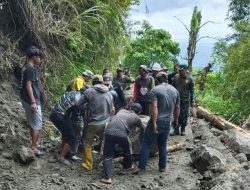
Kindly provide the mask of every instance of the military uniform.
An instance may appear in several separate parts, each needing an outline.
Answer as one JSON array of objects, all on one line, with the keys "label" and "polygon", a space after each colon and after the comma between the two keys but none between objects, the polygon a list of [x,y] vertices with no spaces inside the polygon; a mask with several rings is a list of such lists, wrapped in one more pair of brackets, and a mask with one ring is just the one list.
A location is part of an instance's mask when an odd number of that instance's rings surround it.
[{"label": "military uniform", "polygon": [[175,131],[178,135],[179,131],[179,127],[182,127],[181,128],[181,132],[185,132],[185,128],[187,124],[189,113],[189,106],[194,103],[194,82],[193,78],[189,75],[183,76],[178,75],[180,74],[176,74],[173,80],[173,85],[178,91],[180,95],[180,109],[179,126],[178,125],[176,129],[175,127]]}]

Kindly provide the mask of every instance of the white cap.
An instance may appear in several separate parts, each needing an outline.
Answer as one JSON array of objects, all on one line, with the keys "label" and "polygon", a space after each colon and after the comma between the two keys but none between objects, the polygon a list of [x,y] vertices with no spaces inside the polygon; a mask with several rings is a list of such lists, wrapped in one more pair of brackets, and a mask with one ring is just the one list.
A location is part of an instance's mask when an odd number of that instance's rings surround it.
[{"label": "white cap", "polygon": [[153,67],[152,68],[153,71],[162,71],[162,68],[160,64],[158,63],[154,63]]}]

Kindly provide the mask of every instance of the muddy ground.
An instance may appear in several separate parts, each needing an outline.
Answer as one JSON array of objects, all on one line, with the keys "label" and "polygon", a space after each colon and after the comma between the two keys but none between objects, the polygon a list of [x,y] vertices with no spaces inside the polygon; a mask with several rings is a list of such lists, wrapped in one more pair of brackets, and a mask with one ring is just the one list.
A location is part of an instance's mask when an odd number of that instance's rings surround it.
[{"label": "muddy ground", "polygon": [[[47,148],[46,155],[41,158],[37,158],[25,164],[21,162],[17,152],[20,151],[21,144],[26,147],[30,146],[29,132],[26,126],[24,113],[19,98],[15,78],[5,81],[1,81],[0,86],[0,187],[1,190],[20,189],[26,190],[33,189],[41,190],[48,189],[66,189],[89,190],[93,189],[132,190],[146,189],[154,190],[158,189],[181,190],[186,189],[190,190],[201,189],[250,189],[250,180],[249,161],[244,156],[243,161],[238,161],[235,157],[238,153],[227,146],[223,140],[222,135],[226,132],[218,131],[203,120],[190,119],[187,129],[187,135],[184,137],[180,136],[170,137],[168,145],[173,145],[179,143],[185,143],[186,147],[181,150],[174,152],[168,154],[168,162],[167,171],[164,173],[158,173],[158,158],[152,158],[149,161],[146,174],[137,175],[127,174],[122,173],[120,164],[114,164],[113,185],[103,185],[98,181],[102,176],[102,166],[99,162],[98,158],[98,154],[95,154],[95,165],[93,171],[87,172],[80,167],[81,161],[75,162],[71,167],[63,166],[56,162],[54,158],[57,154],[60,148],[60,142],[49,139],[47,133],[43,130],[41,141]],[[202,151],[209,147],[216,150],[219,155],[213,154],[210,158],[207,153],[204,157],[198,157],[195,151],[201,147]],[[47,126],[47,131],[52,126]],[[44,119],[46,121],[46,113]],[[213,163],[209,163],[212,159]],[[80,158],[83,155],[79,154]]]}]

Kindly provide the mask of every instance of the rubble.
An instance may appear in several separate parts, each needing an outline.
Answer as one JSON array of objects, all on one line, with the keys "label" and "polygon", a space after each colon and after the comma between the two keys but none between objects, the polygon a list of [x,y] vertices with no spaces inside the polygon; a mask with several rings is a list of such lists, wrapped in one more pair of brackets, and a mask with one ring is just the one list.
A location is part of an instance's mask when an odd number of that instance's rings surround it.
[{"label": "rubble", "polygon": [[26,164],[28,164],[35,160],[35,156],[33,151],[31,151],[33,150],[24,146],[23,146],[19,147],[19,148],[16,153],[17,155],[18,160],[23,163]]},{"label": "rubble", "polygon": [[241,132],[234,129],[233,129],[226,131],[222,138],[222,141],[231,149],[238,153],[244,153],[247,157],[248,160],[250,160],[250,136],[247,134]]},{"label": "rubble", "polygon": [[204,146],[199,146],[199,147],[194,149],[191,153],[191,159],[194,166],[200,173],[203,173],[208,170],[212,167],[217,166],[223,166],[226,164],[226,160],[222,154],[217,150],[213,148],[209,147],[202,145]]}]

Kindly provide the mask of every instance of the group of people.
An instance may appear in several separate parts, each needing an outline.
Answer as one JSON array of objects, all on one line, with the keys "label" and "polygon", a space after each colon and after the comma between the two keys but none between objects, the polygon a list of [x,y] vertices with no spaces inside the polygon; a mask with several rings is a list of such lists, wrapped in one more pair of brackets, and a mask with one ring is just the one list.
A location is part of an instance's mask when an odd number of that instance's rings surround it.
[{"label": "group of people", "polygon": [[[166,171],[167,141],[172,124],[174,131],[170,135],[185,135],[185,128],[187,124],[189,110],[189,106],[194,106],[194,83],[188,72],[186,65],[175,65],[173,73],[167,74],[166,68],[162,68],[160,64],[156,63],[152,66],[152,72],[144,65],[139,66],[139,74],[134,81],[130,76],[131,72],[127,68],[125,74],[123,69],[118,68],[114,78],[108,69],[105,68],[102,75],[95,75],[89,70],[85,70],[82,75],[72,80],[67,86],[66,91],[52,110],[50,114],[50,119],[62,134],[62,149],[58,158],[58,162],[65,165],[72,165],[68,158],[77,155],[79,143],[83,142],[84,152],[84,160],[81,165],[84,169],[88,171],[93,169],[93,160],[92,151],[94,140],[98,136],[100,143],[100,152],[102,157],[104,170],[104,177],[100,181],[107,184],[112,184],[112,161],[117,145],[121,147],[123,151],[123,169],[138,173],[145,170],[153,137],[156,135],[159,152],[159,171],[162,172]],[[44,55],[42,51],[36,47],[32,46],[26,52],[27,58],[27,62],[23,68],[22,73],[20,93],[23,107],[24,107],[30,132],[32,139],[32,149],[36,155],[41,156],[45,147],[39,144],[39,134],[42,127],[41,99],[37,73],[34,65],[41,63],[41,60]],[[143,134],[141,142],[140,159],[138,167],[134,167],[132,160],[132,145],[129,135],[134,126],[140,128]],[[134,89],[131,99],[125,98],[125,91],[130,88],[132,83],[134,83]],[[151,116],[146,126],[142,124],[139,114]]]}]

